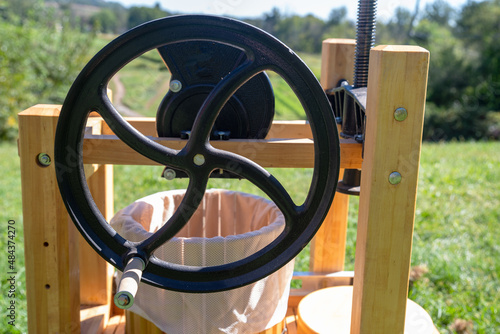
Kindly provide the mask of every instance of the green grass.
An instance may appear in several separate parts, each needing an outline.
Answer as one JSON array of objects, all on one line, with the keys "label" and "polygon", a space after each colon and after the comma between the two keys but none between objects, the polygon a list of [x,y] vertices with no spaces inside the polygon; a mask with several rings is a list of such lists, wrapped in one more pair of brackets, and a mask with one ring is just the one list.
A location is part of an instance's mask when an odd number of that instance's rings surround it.
[{"label": "green grass", "polygon": [[[0,268],[1,288],[2,298],[0,298],[0,307],[1,311],[0,322],[0,333],[28,333],[27,332],[26,285],[25,285],[23,228],[22,219],[22,204],[20,174],[20,165],[16,145],[8,143],[0,143],[0,167],[2,171],[2,176],[0,179],[0,195],[1,201],[0,220],[1,224],[0,245],[2,254],[2,258]],[[12,271],[8,262],[8,241],[15,241],[15,253],[16,257],[14,265],[14,270],[16,279],[15,290],[15,298],[9,298],[8,294],[11,286],[7,280],[11,275],[6,274]],[[18,332],[6,322],[11,320],[6,318],[9,305],[11,300],[14,300],[16,304],[16,317],[15,322]],[[8,239],[8,224],[9,220],[15,220],[15,230],[16,234],[14,240]]]},{"label": "green grass", "polygon": [[471,320],[477,333],[497,333],[500,326],[500,246],[498,239],[500,232],[500,145],[496,143],[451,143],[447,144],[425,144],[422,156],[414,238],[413,265],[425,265],[429,271],[422,279],[415,282],[410,292],[410,297],[426,308],[440,328],[446,329],[457,318]]},{"label": "green grass", "polygon": [[[412,265],[425,266],[429,271],[412,284],[409,296],[427,310],[442,333],[453,333],[447,329],[455,319],[471,320],[474,325],[474,333],[496,333],[500,325],[499,305],[500,267],[500,247],[498,241],[500,230],[500,142],[488,143],[470,143],[424,144],[422,155],[413,248]],[[16,144],[1,143],[0,148],[0,164],[3,176],[0,180],[2,235],[0,243],[2,249],[6,250],[8,219],[16,220],[17,270],[17,314],[16,323],[22,334],[26,332],[26,312],[23,246],[21,193],[19,163]],[[185,187],[187,180],[166,181],[160,178],[162,167],[149,167],[115,166],[115,211],[121,208],[138,198],[162,190]],[[310,182],[310,171],[291,169],[271,170],[289,189],[298,204],[304,199],[306,190]],[[353,269],[355,246],[357,198],[352,198],[351,205],[347,252],[346,269]],[[212,180],[210,187],[228,188],[260,194],[259,190],[245,181],[229,180]],[[0,299],[0,306],[3,311],[8,306],[6,278],[2,277],[2,291],[4,298]],[[307,270],[307,252],[298,259],[296,269]],[[0,333],[10,333],[11,328],[6,325],[6,318],[2,317]],[[7,272],[6,256],[1,266],[3,274]]]},{"label": "green grass", "polygon": [[[468,143],[424,144],[422,153],[412,259],[412,265],[425,269],[422,277],[412,282],[409,296],[427,310],[442,333],[454,333],[449,328],[457,318],[473,322],[473,333],[494,334],[500,326],[500,246],[498,240],[500,233],[500,142],[488,143]],[[0,143],[0,166],[3,174],[0,183],[2,235],[0,243],[5,255],[7,250],[7,227],[9,219],[16,221],[16,267],[17,271],[16,292],[17,311],[16,324],[20,333],[27,333],[25,277],[24,270],[21,191],[19,165],[16,144]],[[123,102],[132,109],[149,116],[154,116],[169,77],[158,56],[153,52],[130,63],[121,74],[121,79],[128,91]],[[188,185],[186,180],[167,181],[160,178],[162,167],[130,166],[115,166],[115,211],[139,198],[161,190],[184,188]],[[303,119],[305,115],[297,99],[290,89],[278,75],[269,73],[276,96],[276,119]],[[298,205],[303,202],[310,182],[311,171],[296,169],[271,169],[272,173],[285,185]],[[346,254],[346,270],[353,270],[356,238],[358,198],[351,198],[350,203],[348,235]],[[209,187],[231,189],[263,195],[261,191],[247,181],[221,179],[210,181]],[[318,55],[300,54],[315,74],[319,77],[320,59]],[[9,303],[6,277],[2,276],[0,308],[5,311]],[[303,271],[308,270],[308,247],[296,260],[296,270]],[[3,315],[0,324],[0,333],[14,333]],[[0,268],[3,274],[7,272],[7,254]]]},{"label": "green grass", "polygon": [[[126,94],[123,100],[123,104],[135,111],[146,116],[155,116],[158,106],[166,93],[168,92],[168,86],[170,79],[170,75],[166,67],[163,63],[157,51],[151,51],[134,60],[127,65],[119,72],[121,80],[126,90]],[[113,84],[110,89],[113,89]]]}]

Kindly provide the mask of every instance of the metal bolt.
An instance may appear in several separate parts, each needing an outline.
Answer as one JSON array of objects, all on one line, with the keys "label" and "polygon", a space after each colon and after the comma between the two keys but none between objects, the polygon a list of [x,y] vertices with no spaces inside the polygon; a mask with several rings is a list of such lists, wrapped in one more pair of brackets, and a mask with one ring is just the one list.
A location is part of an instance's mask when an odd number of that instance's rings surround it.
[{"label": "metal bolt", "polygon": [[128,295],[126,294],[121,294],[115,298],[115,303],[116,301],[117,306],[121,306],[122,307],[126,306],[130,303],[130,299]]},{"label": "metal bolt", "polygon": [[205,157],[201,154],[196,154],[193,159],[193,162],[198,166],[202,166],[205,162]]},{"label": "metal bolt", "polygon": [[398,121],[403,121],[407,118],[408,114],[407,110],[404,108],[397,108],[394,112],[394,118]]},{"label": "metal bolt", "polygon": [[172,80],[170,83],[170,90],[175,93],[181,91],[182,87],[182,83],[178,80]]},{"label": "metal bolt", "polygon": [[392,172],[389,176],[389,181],[392,185],[396,185],[400,183],[402,179],[402,175],[398,172]]},{"label": "metal bolt", "polygon": [[51,164],[51,160],[50,156],[46,153],[40,153],[37,158],[39,163],[43,166],[46,167],[50,165]]},{"label": "metal bolt", "polygon": [[167,168],[164,170],[163,177],[169,181],[175,179],[176,175],[176,172],[173,170],[169,168]]}]

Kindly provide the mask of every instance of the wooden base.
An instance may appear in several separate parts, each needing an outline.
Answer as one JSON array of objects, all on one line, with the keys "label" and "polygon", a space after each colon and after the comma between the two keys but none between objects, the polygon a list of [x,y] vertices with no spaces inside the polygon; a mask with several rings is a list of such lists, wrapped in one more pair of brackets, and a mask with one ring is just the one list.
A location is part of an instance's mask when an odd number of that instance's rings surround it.
[{"label": "wooden base", "polygon": [[[352,286],[344,286],[319,290],[301,299],[297,306],[294,298],[290,298],[288,312],[282,322],[265,331],[257,334],[281,334],[286,326],[287,334],[322,333],[349,333],[351,303],[352,305]],[[105,306],[95,306],[93,307],[83,307],[80,312],[81,321],[81,333],[90,334],[114,334],[137,333],[159,334],[163,333],[147,320],[131,312],[121,315],[115,315],[110,318],[105,327],[103,323],[106,312]],[[409,328],[404,334],[439,334],[426,312],[419,305],[408,299],[407,314],[407,324],[426,324],[422,331]],[[330,304],[336,304],[330,308]]]},{"label": "wooden base", "polygon": [[[166,334],[157,328],[154,324],[138,315],[129,311],[126,311],[126,333],[137,333],[160,334]],[[283,320],[274,326],[266,330],[262,331],[256,334],[281,334],[286,326],[286,317]]]},{"label": "wooden base", "polygon": [[[297,333],[311,334],[322,333],[335,333],[339,334],[350,333],[353,290],[353,286],[343,286],[339,287],[334,287],[318,290],[303,298],[298,307],[297,318]],[[404,334],[433,334],[438,333],[433,324],[432,320],[426,311],[413,301],[407,300],[406,316]]]},{"label": "wooden base", "polygon": [[[109,318],[107,322],[107,326],[104,326],[105,312],[102,306],[95,306],[91,307],[82,307],[80,312],[81,322],[81,333],[90,334],[115,334],[136,333],[159,334],[163,332],[157,328],[151,323],[145,319],[131,312],[121,315],[115,315]],[[256,334],[282,334],[286,326],[288,334],[296,334],[296,308],[290,307],[284,320],[269,329]]]}]

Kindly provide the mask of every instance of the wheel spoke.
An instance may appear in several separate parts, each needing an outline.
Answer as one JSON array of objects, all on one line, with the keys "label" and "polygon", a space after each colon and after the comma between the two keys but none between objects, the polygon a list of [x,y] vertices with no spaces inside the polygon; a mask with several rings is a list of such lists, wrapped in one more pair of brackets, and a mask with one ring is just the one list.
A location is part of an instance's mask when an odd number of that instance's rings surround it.
[{"label": "wheel spoke", "polygon": [[226,170],[233,172],[243,177],[251,182],[265,192],[281,211],[285,217],[287,224],[293,224],[298,216],[301,207],[296,205],[287,191],[277,179],[265,169],[251,160],[234,153],[214,149],[217,157],[217,167]]},{"label": "wheel spoke", "polygon": [[152,255],[155,250],[176,235],[187,223],[197,209],[203,198],[208,181],[209,175],[198,174],[196,175],[190,175],[190,181],[184,197],[179,206],[174,213],[162,227],[150,237],[141,243],[138,248],[147,254],[148,257]]},{"label": "wheel spoke", "polygon": [[216,119],[225,104],[243,84],[259,73],[263,71],[261,67],[256,65],[253,61],[247,60],[219,82],[211,92],[202,105],[193,124],[190,141],[199,143],[203,143],[207,141]]},{"label": "wheel spoke", "polygon": [[144,135],[128,123],[118,112],[114,106],[105,94],[102,94],[99,106],[97,107],[97,111],[103,118],[113,132],[126,144],[137,152],[146,157],[163,165],[167,165],[178,168],[182,168],[182,164],[176,159],[178,151],[161,145]]}]

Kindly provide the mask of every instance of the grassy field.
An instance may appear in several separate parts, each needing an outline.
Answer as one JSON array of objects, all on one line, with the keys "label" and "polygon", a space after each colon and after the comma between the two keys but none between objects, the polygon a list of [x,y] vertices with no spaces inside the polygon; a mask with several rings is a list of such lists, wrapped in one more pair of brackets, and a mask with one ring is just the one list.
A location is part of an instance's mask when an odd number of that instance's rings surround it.
[{"label": "grassy field", "polygon": [[[497,333],[500,326],[500,246],[498,240],[500,232],[500,142],[486,143],[468,143],[424,144],[422,155],[412,260],[414,270],[409,296],[427,310],[442,333]],[[3,312],[0,324],[0,333],[26,333],[26,300],[23,246],[21,188],[17,146],[13,143],[0,143],[0,166],[3,174],[0,183],[2,235],[0,241],[5,257],[1,267],[2,271],[0,308]],[[165,93],[169,76],[158,56],[154,52],[131,62],[119,76],[127,91],[122,103],[142,114],[153,116],[156,112],[156,107]],[[115,166],[115,211],[141,197],[162,190],[186,188],[186,180],[167,181],[160,178],[162,167],[147,167]],[[301,119],[305,117],[290,89],[277,75],[270,73],[276,97],[276,119]],[[8,291],[10,290],[7,245],[9,220],[16,229],[15,243],[16,297],[16,330],[7,324]],[[304,199],[311,175],[311,170],[287,169],[270,171],[284,184],[298,204]],[[350,204],[348,239],[346,253],[346,269],[351,271],[354,267],[358,200],[352,197]],[[262,195],[262,192],[248,182],[224,179],[210,181],[209,187],[228,188]],[[319,56],[301,55],[312,70],[319,77]],[[307,270],[308,252],[307,247],[296,262],[296,270]]]},{"label": "grassy field", "polygon": [[425,145],[423,150],[414,238],[413,265],[419,265],[427,272],[421,279],[416,281],[410,291],[410,297],[426,308],[440,328],[446,328],[458,318],[473,322],[476,333],[498,333],[500,326],[500,246],[498,237],[500,233],[500,145],[496,143],[453,143],[437,145]]},{"label": "grassy field", "polygon": [[[450,143],[446,144],[427,144],[423,147],[412,260],[412,265],[418,268],[421,275],[411,285],[409,296],[427,310],[442,333],[455,333],[450,328],[470,323],[473,329],[469,333],[498,333],[500,322],[499,306],[500,302],[500,247],[498,241],[500,229],[500,143]],[[21,333],[26,333],[26,305],[25,297],[21,194],[19,164],[16,145],[4,143],[0,145],[0,164],[3,174],[0,186],[2,209],[0,213],[2,224],[2,236],[0,243],[5,255],[7,248],[7,228],[9,219],[16,221],[16,268],[17,272],[16,289],[17,314],[16,323]],[[160,178],[161,167],[143,167],[115,166],[115,190],[116,210],[145,195],[161,190],[185,187],[185,181],[168,182]],[[304,185],[309,183],[310,171],[289,169],[272,171],[289,188],[297,202],[305,197]],[[353,269],[355,246],[357,200],[353,197],[351,204],[347,252],[347,269]],[[213,180],[209,186],[235,189],[260,194],[259,190],[244,181]],[[0,302],[0,306],[4,313],[8,305],[8,300],[5,296],[9,288],[5,275],[7,271],[7,258],[2,263],[2,291],[4,295]],[[0,333],[12,333],[4,315],[0,326]],[[297,262],[297,270],[306,270],[307,252]]]}]

